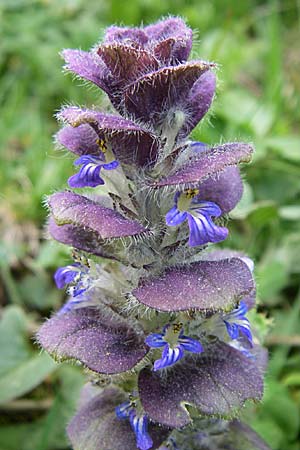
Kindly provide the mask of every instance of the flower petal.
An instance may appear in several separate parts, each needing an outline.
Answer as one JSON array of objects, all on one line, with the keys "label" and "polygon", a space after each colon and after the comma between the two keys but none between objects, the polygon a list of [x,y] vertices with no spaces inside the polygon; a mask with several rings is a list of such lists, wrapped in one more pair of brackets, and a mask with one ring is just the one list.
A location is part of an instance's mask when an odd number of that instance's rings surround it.
[{"label": "flower petal", "polygon": [[38,333],[38,339],[41,345],[57,360],[74,359],[79,361],[91,370],[98,373],[111,374],[116,374],[130,370],[147,354],[148,350],[143,341],[141,336],[136,334],[134,330],[124,321],[110,318],[98,309],[90,307],[78,308],[64,314],[56,315],[43,324]]},{"label": "flower petal", "polygon": [[147,279],[142,280],[137,288],[132,291],[132,295],[140,302],[148,307],[167,312],[194,309],[204,312],[213,312],[232,309],[243,297],[255,289],[252,275],[248,267],[244,262],[237,258],[232,258],[216,261],[201,261],[189,265],[176,268],[171,268],[165,271],[160,277]]},{"label": "flower petal", "polygon": [[167,343],[166,342],[164,339],[164,335],[161,333],[153,333],[149,335],[148,335],[146,339],[145,338],[145,343],[150,347],[154,348],[158,348],[166,346]]},{"label": "flower petal", "polygon": [[95,187],[99,185],[103,185],[105,181],[101,178],[100,173],[102,166],[101,164],[96,165],[92,163],[84,165],[79,171],[68,179],[68,185],[72,188]]},{"label": "flower petal", "polygon": [[188,217],[188,222],[190,231],[189,244],[192,247],[205,244],[210,242],[215,243],[222,241],[226,239],[228,235],[228,229],[224,227],[220,227],[214,224],[211,218],[208,215],[200,214],[198,218],[189,214]]},{"label": "flower petal", "polygon": [[176,365],[162,377],[146,368],[142,370],[139,377],[139,395],[145,412],[151,420],[172,427],[181,427],[191,422],[188,412],[183,408],[182,404],[194,405],[202,415],[232,416],[241,407],[247,399],[260,400],[263,393],[263,381],[262,376],[254,361],[247,358],[238,351],[222,343],[216,343],[208,348],[200,355],[186,356],[181,364]]},{"label": "flower petal", "polygon": [[187,219],[187,213],[186,211],[182,212],[179,211],[176,206],[175,206],[171,208],[171,209],[166,215],[166,224],[169,226],[175,226],[179,225],[184,221]]},{"label": "flower petal", "polygon": [[145,415],[141,417],[132,412],[129,417],[130,419],[130,423],[134,432],[136,436],[136,444],[138,449],[143,450],[148,450],[152,448],[153,446],[153,441],[151,437],[148,432],[148,419]]},{"label": "flower petal", "polygon": [[191,338],[187,336],[182,335],[178,340],[179,343],[182,348],[186,351],[194,353],[200,353],[203,351],[203,347],[199,341],[195,339]]},{"label": "flower petal", "polygon": [[183,347],[182,349],[180,345],[176,347],[172,348],[167,344],[164,349],[162,355],[162,357],[154,362],[154,371],[156,371],[173,365],[181,359],[183,358],[184,354]]},{"label": "flower petal", "polygon": [[[128,421],[118,419],[115,413],[115,409],[120,403],[124,402],[125,398],[123,394],[115,388],[110,388],[103,391],[99,390],[99,394],[93,396],[91,400],[81,407],[69,424],[67,430],[73,448],[79,450],[97,450],[101,449],[128,450],[136,450],[136,441],[135,436]],[[167,429],[150,423],[149,428],[149,433],[154,442],[152,449],[157,449],[160,445],[167,437],[169,433]]]},{"label": "flower petal", "polygon": [[65,285],[71,283],[80,273],[80,264],[76,263],[71,265],[60,267],[55,271],[54,278],[57,288],[61,289],[65,287]]},{"label": "flower petal", "polygon": [[204,181],[209,177],[217,174],[229,166],[234,166],[242,162],[249,162],[253,151],[253,149],[251,145],[244,143],[228,143],[212,148],[210,148],[205,151],[199,152],[196,159],[184,165],[173,174],[156,182],[152,182],[151,185],[154,188],[169,186],[180,186],[181,189],[188,187],[195,186]]}]

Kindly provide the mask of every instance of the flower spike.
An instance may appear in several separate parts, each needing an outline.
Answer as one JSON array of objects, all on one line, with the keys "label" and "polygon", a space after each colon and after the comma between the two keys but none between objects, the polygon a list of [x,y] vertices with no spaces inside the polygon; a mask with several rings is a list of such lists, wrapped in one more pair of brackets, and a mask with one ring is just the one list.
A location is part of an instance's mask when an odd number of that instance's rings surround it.
[{"label": "flower spike", "polygon": [[[241,428],[224,419],[235,416],[248,400],[260,401],[263,393],[263,374],[267,358],[246,316],[248,309],[255,307],[255,287],[252,262],[243,253],[226,249],[204,252],[203,246],[224,241],[228,235],[228,229],[220,225],[218,219],[234,209],[242,197],[244,184],[238,165],[250,161],[253,149],[250,144],[236,141],[215,145],[191,140],[190,133],[204,117],[215,97],[217,65],[213,62],[188,59],[192,48],[193,32],[180,17],[169,17],[149,26],[136,28],[113,26],[105,30],[103,41],[89,51],[68,49],[63,52],[67,69],[102,88],[111,103],[110,112],[78,106],[65,106],[57,116],[64,125],[56,136],[56,143],[76,155],[75,166],[78,170],[68,180],[70,189],[50,195],[47,203],[49,208],[48,235],[75,250],[73,263],[57,269],[54,278],[58,289],[67,286],[68,300],[41,328],[38,334],[39,344],[58,361],[75,361],[94,374],[95,383],[90,383],[83,389],[78,410],[67,429],[72,448],[94,450],[164,450],[172,448],[247,448],[269,450],[263,442],[239,439]],[[80,196],[73,189],[90,187]],[[174,203],[169,205],[171,191],[176,192]]]}]

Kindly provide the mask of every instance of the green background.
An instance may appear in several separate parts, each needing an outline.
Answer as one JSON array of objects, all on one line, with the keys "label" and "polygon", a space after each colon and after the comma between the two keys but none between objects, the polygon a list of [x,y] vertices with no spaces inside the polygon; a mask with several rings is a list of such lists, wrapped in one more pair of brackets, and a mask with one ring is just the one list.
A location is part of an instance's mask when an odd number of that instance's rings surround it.
[{"label": "green background", "polygon": [[65,187],[67,178],[72,172],[72,157],[54,150],[52,137],[58,128],[53,115],[63,104],[98,105],[105,109],[107,102],[99,91],[61,72],[62,62],[58,54],[61,49],[81,47],[86,50],[99,40],[104,27],[113,23],[133,25],[147,24],[169,14],[176,14],[186,17],[191,27],[198,31],[193,55],[218,62],[218,92],[211,113],[193,134],[194,138],[211,143],[239,140],[253,141],[257,150],[252,164],[244,168],[245,194],[230,223],[231,236],[226,243],[230,247],[244,250],[255,260],[258,289],[258,310],[268,318],[269,334],[262,325],[261,331],[270,353],[270,363],[266,378],[266,388],[263,404],[248,407],[245,417],[275,450],[299,450],[300,380],[300,325],[299,320],[300,298],[300,139],[299,135],[300,111],[300,1],[208,0],[124,0],[46,0],[42,1],[0,0],[0,137],[1,159],[0,184],[0,294],[1,310],[0,333],[0,450],[52,450],[69,448],[63,429],[73,413],[83,380],[82,372],[76,366],[56,365],[34,345],[34,335],[39,325],[63,300],[63,294],[54,288],[52,276],[56,267],[68,262],[68,251],[61,246],[43,239],[46,212],[42,204],[45,195]]}]

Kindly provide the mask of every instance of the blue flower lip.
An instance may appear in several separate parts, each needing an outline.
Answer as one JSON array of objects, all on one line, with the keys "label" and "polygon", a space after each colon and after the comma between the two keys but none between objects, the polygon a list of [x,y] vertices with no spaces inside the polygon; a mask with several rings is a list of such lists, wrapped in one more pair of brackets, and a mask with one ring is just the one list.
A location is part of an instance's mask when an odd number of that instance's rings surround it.
[{"label": "blue flower lip", "polygon": [[204,350],[200,342],[183,334],[183,329],[182,324],[174,324],[172,325],[168,324],[163,329],[162,333],[155,333],[148,335],[145,341],[148,346],[154,348],[163,348],[162,357],[154,362],[154,371],[156,371],[173,365],[184,357],[184,352],[200,353]]},{"label": "blue flower lip", "polygon": [[74,165],[78,166],[81,165],[79,172],[72,176],[68,179],[68,183],[71,188],[96,187],[104,184],[104,180],[100,176],[101,169],[112,170],[118,167],[119,162],[115,160],[108,163],[103,162],[103,160],[98,157],[91,155],[84,155],[74,161]]},{"label": "blue flower lip", "polygon": [[181,224],[187,219],[189,228],[190,233],[189,240],[189,245],[193,247],[206,244],[210,242],[215,243],[225,240],[228,235],[228,228],[218,226],[213,222],[212,217],[218,217],[223,213],[216,203],[207,201],[198,201],[199,191],[196,189],[190,189],[185,191],[176,193],[174,199],[175,204],[166,215],[166,224],[169,226],[176,226]]},{"label": "blue flower lip", "polygon": [[132,428],[136,436],[136,440],[137,448],[141,450],[147,450],[152,448],[153,442],[148,432],[148,417],[144,414],[137,414],[134,401],[129,400],[116,407],[115,410],[116,416],[120,419],[129,419]]}]

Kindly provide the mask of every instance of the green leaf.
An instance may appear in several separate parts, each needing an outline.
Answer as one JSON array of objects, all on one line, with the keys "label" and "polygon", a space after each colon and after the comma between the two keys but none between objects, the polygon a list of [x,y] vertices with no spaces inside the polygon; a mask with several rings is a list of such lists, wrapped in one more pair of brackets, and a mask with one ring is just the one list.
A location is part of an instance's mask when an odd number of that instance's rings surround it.
[{"label": "green leaf", "polygon": [[[47,415],[43,420],[40,426],[40,432],[36,440],[34,448],[36,450],[51,450],[65,448],[68,444],[65,429],[75,411],[84,381],[84,376],[78,368],[64,366],[60,368],[58,375],[61,381],[61,385],[56,395],[53,405]],[[27,450],[32,450],[29,446]]]},{"label": "green leaf", "polygon": [[0,324],[0,380],[2,375],[19,364],[21,364],[29,358],[31,353],[29,345],[26,336],[26,331],[27,319],[22,309],[16,306],[10,306],[4,310]]},{"label": "green leaf", "polygon": [[278,218],[278,212],[276,204],[272,201],[262,201],[253,204],[251,210],[248,215],[249,222],[256,227],[261,227],[271,223]]},{"label": "green leaf", "polygon": [[284,206],[279,209],[279,214],[281,218],[288,220],[296,221],[300,220],[300,206],[296,205],[292,205],[288,206]]},{"label": "green leaf", "polygon": [[288,276],[286,268],[284,264],[280,261],[275,260],[271,260],[257,266],[257,270],[258,290],[258,294],[262,301],[268,304],[275,304],[278,300],[276,296],[280,291],[288,282]]},{"label": "green leaf", "polygon": [[267,385],[262,408],[256,418],[254,429],[258,432],[268,441],[272,448],[282,450],[283,448],[287,448],[287,442],[292,442],[296,439],[299,428],[300,418],[299,409],[296,404],[292,399],[286,387],[275,381],[271,381]]},{"label": "green leaf", "polygon": [[61,450],[69,447],[65,431],[66,426],[75,412],[76,406],[84,380],[84,377],[79,368],[71,367],[59,367],[57,374],[61,384],[57,390],[53,404],[47,414],[42,418],[30,424],[25,424],[9,425],[0,427],[0,450]]},{"label": "green leaf", "polygon": [[289,135],[287,136],[278,136],[270,138],[266,140],[266,144],[284,158],[291,160],[291,161],[300,162],[300,138],[295,135]]},{"label": "green leaf", "polygon": [[45,353],[35,355],[21,362],[0,377],[0,404],[8,402],[22,395],[31,390],[41,383],[50,373],[57,369],[57,364]]},{"label": "green leaf", "polygon": [[292,372],[283,379],[283,384],[286,386],[300,386],[300,372]]}]

